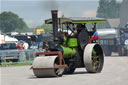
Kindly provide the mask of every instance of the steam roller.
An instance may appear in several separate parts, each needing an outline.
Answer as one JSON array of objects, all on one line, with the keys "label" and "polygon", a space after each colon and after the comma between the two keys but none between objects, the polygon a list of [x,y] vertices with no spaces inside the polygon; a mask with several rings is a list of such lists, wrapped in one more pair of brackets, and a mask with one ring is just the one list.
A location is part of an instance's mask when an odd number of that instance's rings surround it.
[{"label": "steam roller", "polygon": [[[89,43],[90,38],[92,37],[93,33],[92,31],[88,31],[86,26],[88,23],[92,23],[93,26],[96,27],[96,23],[102,23],[106,21],[103,19],[92,19],[83,17],[71,18],[67,18],[63,17],[59,18],[57,16],[57,10],[53,10],[51,11],[52,15],[52,19],[49,19],[45,20],[45,23],[48,24],[52,24],[53,26],[53,40],[47,41],[44,44],[44,49],[46,49],[46,51],[44,52],[40,52],[36,53],[36,56],[34,60],[31,68],[33,69],[33,72],[36,77],[58,77],[63,75],[64,74],[73,74],[76,68],[86,68],[86,71],[90,73],[97,73],[101,72],[103,67],[104,61],[104,53],[100,45],[99,45],[97,40],[95,40],[91,43]],[[66,27],[67,30],[65,31],[63,27]],[[60,31],[58,30],[58,26],[59,24]]]}]

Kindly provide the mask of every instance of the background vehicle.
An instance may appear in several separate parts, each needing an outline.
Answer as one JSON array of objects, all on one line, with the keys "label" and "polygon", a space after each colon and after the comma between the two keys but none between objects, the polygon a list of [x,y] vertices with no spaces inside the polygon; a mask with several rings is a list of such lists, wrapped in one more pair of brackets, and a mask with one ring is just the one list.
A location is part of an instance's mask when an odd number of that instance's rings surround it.
[{"label": "background vehicle", "polygon": [[35,28],[35,34],[41,34],[45,33],[45,30],[42,28]]},{"label": "background vehicle", "polygon": [[102,29],[98,30],[99,36],[100,36],[99,41],[100,44],[104,50],[106,56],[111,56],[112,52],[116,52],[121,56],[127,56],[128,54],[128,42],[127,44],[128,38],[128,28],[124,28],[116,29],[112,28],[114,29],[110,28],[112,29]]},{"label": "background vehicle", "polygon": [[121,55],[128,56],[128,28],[121,28],[119,32],[120,32],[120,40],[119,44],[120,44],[118,47],[118,51],[119,55]]},{"label": "background vehicle", "polygon": [[3,43],[1,44],[0,45],[0,61],[4,60],[8,61],[17,62],[19,61],[19,56],[20,50],[17,48],[16,43]]},{"label": "background vehicle", "polygon": [[26,35],[22,35],[16,34],[18,35],[11,35],[11,37],[14,37],[20,41],[24,41],[28,43],[31,48],[31,45],[34,43],[40,43],[45,41],[49,41],[51,38],[51,34],[36,34]]}]

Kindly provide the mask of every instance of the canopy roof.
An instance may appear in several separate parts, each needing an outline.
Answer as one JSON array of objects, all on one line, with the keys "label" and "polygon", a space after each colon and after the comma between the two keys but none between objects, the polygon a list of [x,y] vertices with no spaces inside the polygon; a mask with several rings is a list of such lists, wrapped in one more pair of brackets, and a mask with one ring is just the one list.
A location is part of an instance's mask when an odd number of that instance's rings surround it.
[{"label": "canopy roof", "polygon": [[[80,24],[89,23],[105,23],[107,21],[105,19],[101,18],[97,18],[83,17],[71,17],[69,18],[63,17],[59,18],[58,17],[58,22],[62,24],[68,23],[73,24],[77,24],[82,23]],[[52,24],[52,19],[49,19],[45,20],[45,23],[48,24]]]}]

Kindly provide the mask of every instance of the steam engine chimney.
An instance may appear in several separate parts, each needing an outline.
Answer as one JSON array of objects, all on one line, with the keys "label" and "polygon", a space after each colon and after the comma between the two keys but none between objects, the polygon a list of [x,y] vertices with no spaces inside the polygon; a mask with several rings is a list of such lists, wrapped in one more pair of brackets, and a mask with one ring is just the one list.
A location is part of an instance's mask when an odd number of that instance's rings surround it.
[{"label": "steam engine chimney", "polygon": [[58,14],[58,10],[51,10],[52,18],[53,27],[53,31],[54,41],[58,41],[58,16],[57,18]]}]

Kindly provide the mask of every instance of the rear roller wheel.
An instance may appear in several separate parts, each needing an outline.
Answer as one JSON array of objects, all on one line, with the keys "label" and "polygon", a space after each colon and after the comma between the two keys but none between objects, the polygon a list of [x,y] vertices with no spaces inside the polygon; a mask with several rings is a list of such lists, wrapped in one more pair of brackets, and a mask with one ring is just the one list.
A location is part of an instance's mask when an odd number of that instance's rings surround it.
[{"label": "rear roller wheel", "polygon": [[83,58],[84,56],[83,60],[84,58],[84,64],[87,71],[87,72],[92,73],[102,72],[101,71],[103,67],[104,59],[104,54],[102,49],[100,45],[98,44],[89,44],[85,47],[84,52]]},{"label": "rear roller wheel", "polygon": [[65,74],[73,74],[76,68],[74,64],[75,63],[70,62],[70,63],[66,65],[69,65],[65,68],[64,73]]},{"label": "rear roller wheel", "polygon": [[62,76],[64,71],[64,68],[55,68],[59,63],[58,64],[59,59],[58,61],[59,58],[56,56],[44,56],[40,57],[36,57],[34,60],[33,65],[33,71],[35,75],[35,76],[40,78],[41,77],[51,77]]}]

